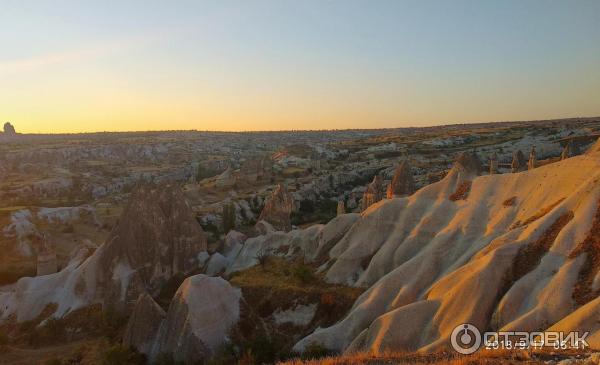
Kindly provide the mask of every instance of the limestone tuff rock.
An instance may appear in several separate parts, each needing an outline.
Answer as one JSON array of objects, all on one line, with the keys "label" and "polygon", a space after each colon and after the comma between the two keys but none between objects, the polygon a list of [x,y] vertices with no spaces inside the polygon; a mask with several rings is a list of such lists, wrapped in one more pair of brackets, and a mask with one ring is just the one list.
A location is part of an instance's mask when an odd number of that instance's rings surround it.
[{"label": "limestone tuff rock", "polygon": [[37,276],[49,275],[57,272],[58,268],[58,262],[56,253],[53,251],[43,251],[37,254]]},{"label": "limestone tuff rock", "polygon": [[592,154],[598,152],[600,152],[600,137],[591,147],[590,146],[586,152],[586,154]]},{"label": "limestone tuff rock", "polygon": [[513,159],[511,165],[511,171],[514,173],[518,172],[523,171],[526,169],[526,162],[524,154],[519,150],[518,150],[513,153]]},{"label": "limestone tuff rock", "polygon": [[387,188],[387,198],[390,199],[396,197],[406,196],[414,193],[415,189],[415,184],[410,166],[407,160],[403,160],[399,165],[396,170],[393,177],[391,182]]},{"label": "limestone tuff rock", "polygon": [[230,230],[225,237],[224,242],[216,250],[220,252],[225,256],[229,256],[237,252],[241,246],[246,241],[247,237],[246,235],[240,232],[234,230]]},{"label": "limestone tuff rock", "polygon": [[[135,190],[117,225],[109,235],[101,259],[101,267],[105,269],[114,267],[116,262],[124,264],[140,279],[145,291],[153,295],[158,294],[161,286],[175,274],[189,272],[197,267],[196,256],[207,249],[207,238],[185,198],[180,188],[174,185],[142,185]],[[103,276],[108,283],[113,277]]]},{"label": "limestone tuff rock", "polygon": [[379,175],[375,175],[372,182],[368,185],[366,190],[363,194],[361,205],[361,210],[364,211],[369,207],[379,201],[383,199],[383,184],[382,179]]},{"label": "limestone tuff rock", "polygon": [[[210,277],[203,275],[195,275],[184,280],[174,296],[166,314],[154,336],[150,334],[147,338],[155,338],[151,346],[144,342],[145,346],[137,347],[139,351],[149,356],[152,361],[161,353],[171,353],[175,360],[187,363],[195,363],[210,358],[222,344],[226,342],[229,331],[239,321],[240,309],[241,290],[233,287],[225,280],[219,277]],[[153,310],[154,315],[158,316],[159,312]],[[143,307],[149,307],[150,303],[145,303]]]},{"label": "limestone tuff rock", "polygon": [[8,135],[16,135],[16,131],[14,127],[10,122],[6,122],[4,125],[3,129],[5,134]]},{"label": "limestone tuff rock", "polygon": [[215,186],[218,188],[226,189],[224,188],[230,188],[234,186],[236,182],[235,176],[232,168],[228,167],[225,171],[218,176],[216,177]]},{"label": "limestone tuff rock", "polygon": [[490,157],[489,163],[490,165],[490,175],[499,173],[498,172],[498,158],[496,152],[494,152]]},{"label": "limestone tuff rock", "polygon": [[58,270],[58,261],[56,253],[53,246],[49,241],[47,236],[44,235],[42,244],[38,253],[37,258],[37,276],[41,276],[56,273]]},{"label": "limestone tuff rock", "polygon": [[564,318],[560,321],[549,328],[549,331],[561,331],[566,333],[573,332],[589,332],[589,337],[586,339],[589,345],[593,349],[600,349],[600,297],[597,298],[586,304]]},{"label": "limestone tuff rock", "polygon": [[[271,231],[259,236],[248,238],[238,252],[227,257],[231,262],[226,273],[230,274],[259,264],[258,256],[265,254],[289,258],[301,256],[307,262],[321,262],[329,257],[331,248],[340,241],[343,237],[360,218],[360,213],[350,213],[337,216],[325,225],[321,224],[316,224],[304,229],[296,229],[289,232]],[[262,221],[265,225],[269,223]]]},{"label": "limestone tuff rock", "polygon": [[279,184],[275,189],[267,200],[259,217],[259,221],[267,221],[276,231],[291,231],[291,225],[290,216],[294,206],[294,200],[292,196],[283,185]]},{"label": "limestone tuff rock", "polygon": [[94,304],[99,304],[123,311],[129,311],[141,293],[158,294],[163,284],[176,274],[188,272],[198,267],[198,258],[207,247],[206,236],[197,222],[179,187],[175,185],[146,185],[138,188],[131,194],[129,202],[118,222],[104,243],[90,256],[81,251],[61,272],[32,278],[21,278],[11,289],[0,292],[0,322],[15,315],[18,322],[30,320],[40,314],[49,303],[57,304],[57,309],[53,316],[60,317],[71,311]]},{"label": "limestone tuff rock", "polygon": [[236,178],[239,181],[243,181],[247,183],[255,183],[258,181],[265,181],[270,179],[272,175],[273,166],[273,162],[272,158],[268,154],[263,156],[259,156],[251,157],[245,160],[241,165],[238,174]]},{"label": "limestone tuff rock", "polygon": [[572,152],[571,151],[571,144],[569,141],[564,147],[561,153],[561,160],[564,160],[570,157],[571,157]]},{"label": "limestone tuff rock", "polygon": [[480,160],[477,155],[473,152],[463,152],[458,155],[453,166],[453,170],[459,170],[470,174],[479,175],[483,170],[483,166]]},{"label": "limestone tuff rock", "polygon": [[167,317],[165,312],[148,294],[144,293],[139,296],[128,322],[123,337],[123,344],[126,346],[131,346],[137,349],[140,353],[151,354],[161,323]]},{"label": "limestone tuff rock", "polygon": [[469,197],[458,204],[448,199],[462,180],[463,171],[452,170],[440,181],[426,186],[408,197],[386,200],[368,209],[328,252],[328,261],[321,266],[327,282],[367,288],[344,318],[330,327],[318,329],[295,345],[298,352],[315,343],[340,352],[364,351],[377,354],[387,351],[435,351],[448,346],[451,333],[459,324],[470,323],[483,330],[491,327],[504,331],[544,331],[555,324],[562,330],[590,331],[590,345],[600,350],[600,328],[598,322],[600,278],[593,256],[583,252],[598,244],[597,223],[600,213],[600,150],[516,174],[500,174],[470,177]]},{"label": "limestone tuff rock", "polygon": [[529,158],[527,166],[529,170],[531,170],[537,167],[538,163],[537,162],[537,154],[535,148],[535,146],[532,146],[532,148],[530,152]]}]

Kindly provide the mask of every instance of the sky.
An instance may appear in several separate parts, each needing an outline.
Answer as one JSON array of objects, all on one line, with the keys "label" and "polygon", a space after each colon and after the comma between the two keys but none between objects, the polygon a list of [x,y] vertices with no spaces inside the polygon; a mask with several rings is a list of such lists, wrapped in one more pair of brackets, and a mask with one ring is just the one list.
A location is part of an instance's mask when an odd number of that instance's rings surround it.
[{"label": "sky", "polygon": [[0,0],[0,122],[11,121],[20,133],[44,133],[188,129],[229,131],[311,129],[386,128],[490,121],[527,120],[600,115],[600,0],[410,1],[358,0],[330,1],[293,0],[179,1]]}]

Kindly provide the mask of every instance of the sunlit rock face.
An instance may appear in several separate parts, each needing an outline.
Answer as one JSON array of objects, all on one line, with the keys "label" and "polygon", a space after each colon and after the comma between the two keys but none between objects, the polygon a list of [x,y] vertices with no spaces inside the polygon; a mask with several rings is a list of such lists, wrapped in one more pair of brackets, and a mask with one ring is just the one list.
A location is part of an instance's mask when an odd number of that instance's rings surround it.
[{"label": "sunlit rock face", "polygon": [[537,167],[538,167],[537,156],[536,149],[535,151],[535,146],[533,146],[530,152],[529,160],[527,165],[529,170],[531,170]]},{"label": "sunlit rock face", "polygon": [[369,207],[379,201],[383,199],[383,185],[381,177],[377,174],[373,179],[373,180],[368,186],[366,190],[363,194],[361,205],[361,210],[364,211]]},{"label": "sunlit rock face", "polygon": [[[600,328],[597,323],[599,303],[600,281],[597,248],[600,244],[600,150],[594,146],[585,154],[517,173],[478,176],[478,163],[472,154],[461,156],[444,179],[421,189],[408,197],[380,201],[369,208],[328,251],[328,262],[323,266],[327,282],[359,286],[367,289],[342,320],[327,328],[319,328],[295,345],[295,350],[302,351],[309,345],[316,343],[333,350],[351,353],[355,351],[382,353],[389,351],[437,351],[448,345],[452,330],[463,323],[470,323],[481,329],[512,331],[576,330],[590,332],[588,339],[592,348],[600,349]],[[469,192],[459,199],[452,199],[463,185]]]},{"label": "sunlit rock face", "polygon": [[266,202],[259,218],[259,221],[267,221],[276,231],[290,231],[291,227],[290,216],[294,206],[293,196],[288,192],[284,186],[280,184],[276,188]]},{"label": "sunlit rock face", "polygon": [[387,191],[387,198],[390,199],[396,197],[411,195],[415,190],[415,184],[409,162],[405,160],[400,163],[395,172],[391,182],[388,186]]}]

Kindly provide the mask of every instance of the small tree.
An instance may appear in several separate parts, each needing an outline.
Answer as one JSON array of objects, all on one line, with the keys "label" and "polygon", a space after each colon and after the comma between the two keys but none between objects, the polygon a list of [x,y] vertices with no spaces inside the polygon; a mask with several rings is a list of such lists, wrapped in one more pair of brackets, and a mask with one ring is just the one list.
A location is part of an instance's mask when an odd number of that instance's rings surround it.
[{"label": "small tree", "polygon": [[271,254],[271,253],[268,249],[264,249],[264,248],[258,251],[255,257],[263,269],[265,268],[268,261],[268,259]]}]

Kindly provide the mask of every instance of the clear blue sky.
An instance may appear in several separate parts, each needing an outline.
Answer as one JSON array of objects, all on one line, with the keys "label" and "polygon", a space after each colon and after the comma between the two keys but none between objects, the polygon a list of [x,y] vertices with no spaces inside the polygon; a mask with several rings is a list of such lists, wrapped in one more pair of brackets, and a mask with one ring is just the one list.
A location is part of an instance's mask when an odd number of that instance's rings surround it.
[{"label": "clear blue sky", "polygon": [[0,122],[11,121],[23,132],[63,132],[113,130],[187,129],[232,130],[361,128],[410,126],[483,121],[536,119],[600,115],[600,1],[265,1],[0,1]]}]

